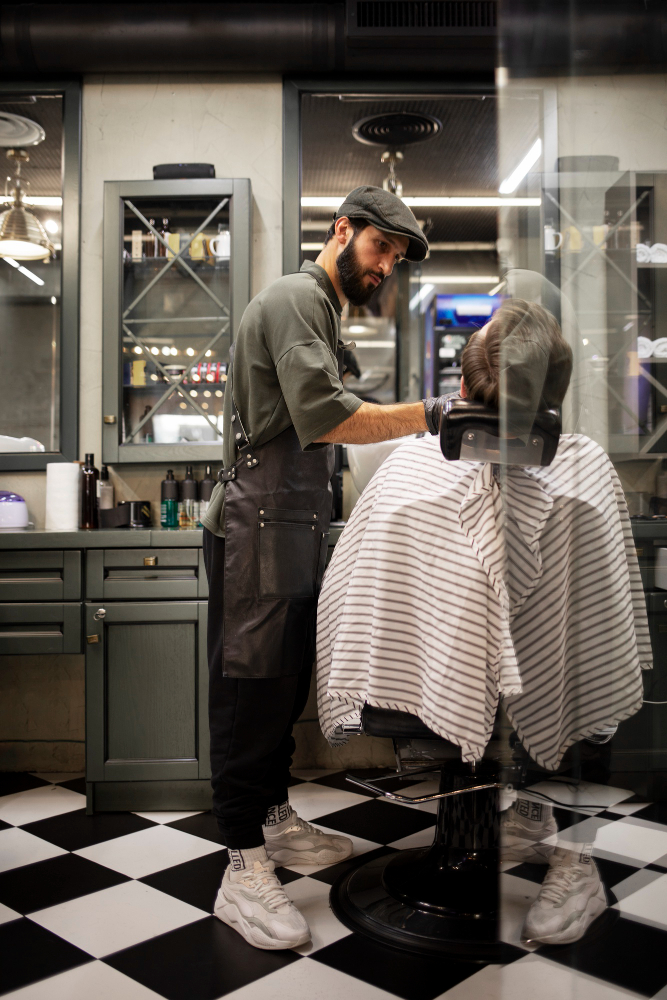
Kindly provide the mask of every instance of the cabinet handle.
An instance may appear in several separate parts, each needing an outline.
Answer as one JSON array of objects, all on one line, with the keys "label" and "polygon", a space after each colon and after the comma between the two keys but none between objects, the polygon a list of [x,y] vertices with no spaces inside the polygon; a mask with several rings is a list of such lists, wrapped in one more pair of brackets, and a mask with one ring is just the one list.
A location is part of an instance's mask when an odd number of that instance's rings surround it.
[{"label": "cabinet handle", "polygon": [[106,613],[105,609],[100,608],[94,615],[94,620],[101,620],[105,618]]},{"label": "cabinet handle", "polygon": [[641,557],[644,555],[644,551],[643,548],[638,548],[640,547],[636,548],[636,553],[637,557]]},{"label": "cabinet handle", "polygon": [[116,419],[117,419],[115,415],[104,415],[104,423],[110,425],[112,425],[116,423]]},{"label": "cabinet handle", "polygon": [[96,634],[86,636],[87,644],[98,644],[100,641],[100,637]]},{"label": "cabinet handle", "polygon": [[158,557],[156,556],[143,557],[143,562],[144,566],[158,566]]}]

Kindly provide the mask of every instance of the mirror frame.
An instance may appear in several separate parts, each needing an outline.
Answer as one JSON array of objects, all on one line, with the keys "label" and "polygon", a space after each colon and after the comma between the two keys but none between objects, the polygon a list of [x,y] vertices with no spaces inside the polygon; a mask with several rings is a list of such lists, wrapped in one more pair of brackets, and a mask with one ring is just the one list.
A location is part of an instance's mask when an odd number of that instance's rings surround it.
[{"label": "mirror frame", "polygon": [[79,396],[79,329],[81,154],[81,86],[79,82],[53,80],[13,81],[5,79],[0,82],[0,93],[25,94],[37,93],[61,95],[63,99],[63,148],[61,285],[60,342],[60,420],[59,451],[32,453],[0,453],[0,472],[44,470],[49,462],[78,460]]}]

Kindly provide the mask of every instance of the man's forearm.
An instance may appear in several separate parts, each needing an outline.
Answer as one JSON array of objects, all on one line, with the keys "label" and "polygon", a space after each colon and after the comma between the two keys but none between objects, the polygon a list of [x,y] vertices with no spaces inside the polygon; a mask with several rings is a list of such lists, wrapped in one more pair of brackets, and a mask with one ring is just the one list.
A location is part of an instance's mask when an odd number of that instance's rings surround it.
[{"label": "man's forearm", "polygon": [[427,427],[423,403],[397,404],[380,405],[363,402],[357,411],[331,431],[317,439],[317,442],[344,444],[361,444],[378,442],[425,431]]}]

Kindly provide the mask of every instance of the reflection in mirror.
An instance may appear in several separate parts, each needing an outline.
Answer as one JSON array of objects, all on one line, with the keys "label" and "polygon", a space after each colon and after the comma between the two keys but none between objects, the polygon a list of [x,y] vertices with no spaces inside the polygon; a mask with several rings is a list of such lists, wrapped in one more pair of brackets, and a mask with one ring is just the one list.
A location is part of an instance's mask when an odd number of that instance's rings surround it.
[{"label": "reflection in mirror", "polygon": [[8,176],[0,206],[0,362],[4,380],[0,397],[0,453],[58,452],[60,448],[60,368],[61,332],[60,327],[62,220],[63,102],[61,96],[43,96],[38,93],[28,96],[0,95],[0,163]]}]

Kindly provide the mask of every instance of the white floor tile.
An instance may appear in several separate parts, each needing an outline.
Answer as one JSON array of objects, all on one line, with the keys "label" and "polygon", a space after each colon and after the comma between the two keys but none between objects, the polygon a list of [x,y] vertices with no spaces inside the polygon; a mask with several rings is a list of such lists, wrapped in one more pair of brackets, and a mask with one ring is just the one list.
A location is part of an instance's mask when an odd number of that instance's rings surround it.
[{"label": "white floor tile", "polygon": [[311,821],[320,816],[324,816],[332,812],[367,802],[369,797],[352,792],[317,784],[310,781],[304,784],[293,786],[289,789],[289,800],[292,806],[302,818]]},{"label": "white floor tile", "polygon": [[84,808],[86,804],[86,799],[84,795],[56,785],[45,785],[36,788],[0,797],[0,819],[15,826],[23,825],[64,813]]},{"label": "white floor tile", "polygon": [[[652,863],[667,853],[667,827],[632,817],[628,817],[608,824],[598,830],[594,845],[594,850],[610,852],[632,858],[644,863]],[[569,829],[566,834],[571,834]]]},{"label": "white floor tile", "polygon": [[135,814],[152,822],[160,824],[164,824],[173,823],[179,820],[202,813],[203,809],[199,811],[172,811],[136,812]]},{"label": "white floor tile", "polygon": [[541,781],[525,790],[540,792],[570,807],[587,811],[583,806],[605,809],[632,797],[635,793],[630,790],[588,782],[581,782],[576,785],[566,781],[557,780]]},{"label": "white floor tile", "polygon": [[[499,881],[501,920],[501,939],[505,942],[522,948],[527,951],[535,950],[539,945],[529,945],[521,942],[521,934],[527,913],[530,907],[539,894],[541,885],[532,881],[508,874],[501,874]],[[544,866],[544,872],[547,873],[547,866]]]},{"label": "white floor tile", "polygon": [[15,919],[19,919],[22,915],[4,904],[0,903],[0,924],[9,922]]},{"label": "white floor tile", "polygon": [[310,928],[312,937],[309,943],[296,949],[301,955],[307,955],[346,936],[351,933],[334,915],[329,906],[330,885],[311,878],[306,877],[292,882],[285,886],[286,893],[306,919]]},{"label": "white floor tile", "polygon": [[[416,798],[423,795],[432,794],[439,791],[439,783],[435,781],[422,782],[417,785],[408,786],[397,790],[400,794]],[[424,803],[416,803],[413,805],[403,802],[396,802],[392,799],[380,798],[379,801],[392,805],[400,805],[426,812],[436,814],[438,807],[438,800]]]},{"label": "white floor tile", "polygon": [[222,849],[219,845],[212,842],[163,825],[159,825],[134,833],[93,845],[73,852],[83,857],[133,878],[140,878],[161,870],[195,859]]},{"label": "white floor tile", "polygon": [[135,880],[62,903],[31,914],[30,919],[95,957],[99,958],[208,916],[204,911]]},{"label": "white floor tile", "polygon": [[[624,916],[655,927],[667,928],[667,875],[661,875],[633,893],[621,899],[614,908],[619,909]],[[647,871],[645,875],[656,874]]]},{"label": "white floor tile", "polygon": [[643,802],[639,803],[618,803],[608,808],[608,812],[626,816],[631,816],[653,803]]},{"label": "white floor tile", "polygon": [[240,989],[225,995],[225,1000],[297,1000],[332,1000],[332,998],[347,998],[347,1000],[396,1000],[396,996],[316,961],[306,958],[287,966]]},{"label": "white floor tile", "polygon": [[6,1000],[73,1000],[156,1000],[160,995],[151,990],[100,961],[93,961],[58,975],[35,983],[9,994]]},{"label": "white floor tile", "polygon": [[388,846],[394,848],[402,850],[405,849],[418,848],[431,846],[434,839],[434,827],[429,827],[425,829],[407,836],[389,844]]},{"label": "white floor tile", "polygon": [[[615,821],[600,818],[592,815],[590,818],[566,827],[550,837],[546,838],[544,842],[548,844],[553,844],[566,849],[573,849],[585,844],[593,844],[594,848],[602,846],[601,833],[606,826],[615,826],[622,822],[621,820]],[[624,851],[628,858],[632,856],[628,851]]]},{"label": "white floor tile", "polygon": [[23,830],[13,828],[0,831],[0,871],[4,871],[52,858],[69,852]]},{"label": "white floor tile", "polygon": [[[297,770],[292,769],[291,772],[292,776],[308,781],[312,781],[330,774],[336,773],[336,769],[319,769]],[[289,789],[290,793],[293,789]]]},{"label": "white floor tile", "polygon": [[437,1000],[535,1000],[620,1000],[638,995],[577,972],[559,963],[551,962],[531,953],[507,966],[490,965],[441,995]]},{"label": "white floor tile", "polygon": [[[356,857],[373,850],[380,846],[378,843],[372,842],[361,838],[350,836],[349,838],[352,842],[353,848],[351,857]],[[318,870],[322,870],[328,866],[298,865],[286,865],[289,869],[302,874],[309,875]],[[339,831],[317,824],[319,829],[331,834],[347,836]]]},{"label": "white floor tile", "polygon": [[33,772],[32,776],[36,777],[49,782],[56,784],[85,777],[85,772]]},{"label": "white floor tile", "polygon": [[617,902],[632,895],[642,889],[646,886],[662,877],[659,872],[646,868],[638,868],[632,875],[620,882],[615,884],[610,892]]}]

